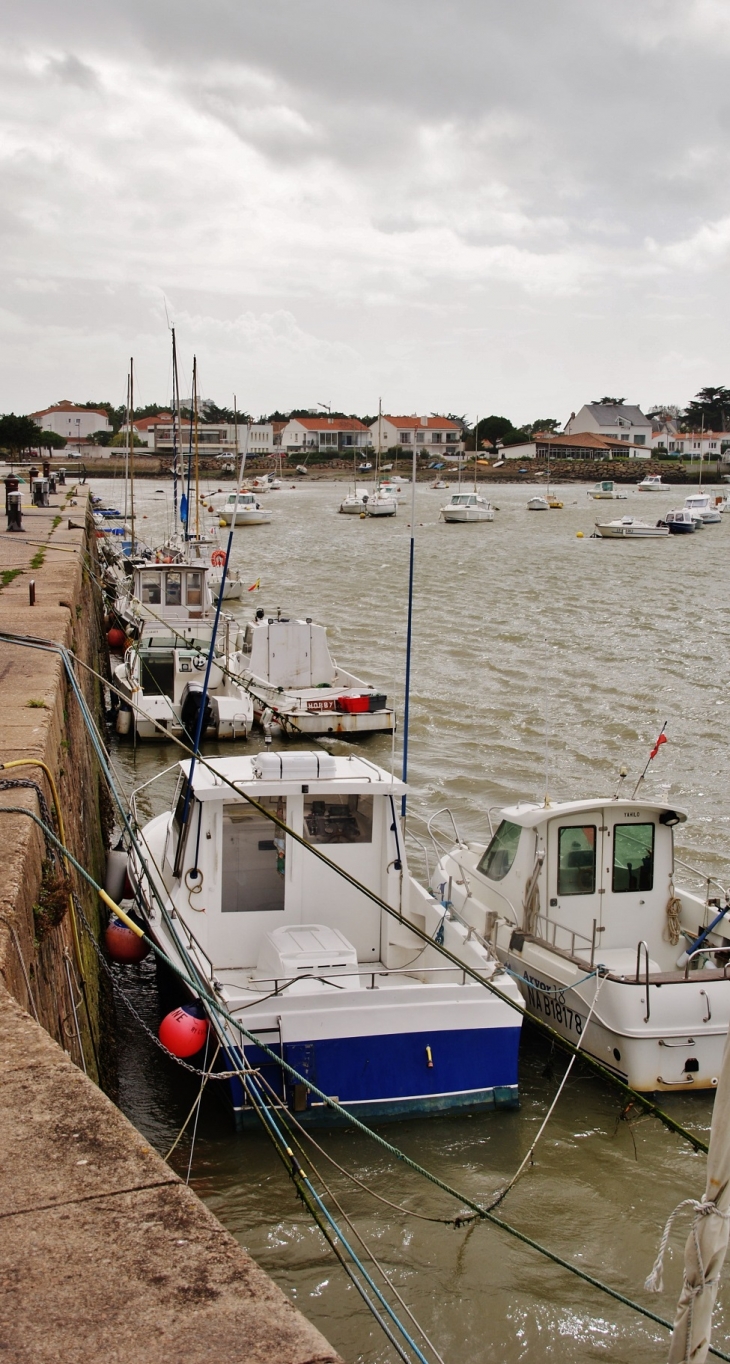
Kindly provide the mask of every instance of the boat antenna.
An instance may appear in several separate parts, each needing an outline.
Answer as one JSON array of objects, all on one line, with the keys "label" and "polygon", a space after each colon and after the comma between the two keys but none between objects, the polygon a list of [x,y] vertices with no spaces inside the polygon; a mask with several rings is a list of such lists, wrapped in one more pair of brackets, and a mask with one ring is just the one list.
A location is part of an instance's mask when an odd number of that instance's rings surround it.
[{"label": "boat antenna", "polygon": [[172,465],[173,485],[173,529],[176,531],[178,511],[178,477],[179,473],[178,460],[178,443],[181,439],[179,388],[175,330],[172,326],[172,367],[173,411],[172,433],[173,437],[173,461]]},{"label": "boat antenna", "polygon": [[[129,474],[129,439],[127,442],[124,458],[125,462],[124,481],[124,525],[126,530],[126,525],[128,513],[128,496]],[[128,374],[127,384],[126,407],[127,418],[126,425],[128,434],[129,426],[129,399],[130,395],[129,388],[129,376]]]},{"label": "boat antenna", "polygon": [[[189,431],[187,473],[184,522],[185,524],[185,536],[186,542],[190,537],[189,531],[190,515],[191,479],[192,470],[193,448],[193,429],[192,412],[189,418]],[[193,382],[195,385],[196,361],[194,356],[193,363]]]},{"label": "boat antenna", "polygon": [[478,447],[478,415],[475,420],[474,437],[474,492],[477,493],[477,465],[478,453],[477,455]]},{"label": "boat antenna", "polygon": [[619,776],[613,798],[615,800],[617,799],[620,791],[621,785],[627,774],[627,769],[623,764],[619,771]]},{"label": "boat antenna", "polygon": [[644,780],[651,761],[655,758],[661,746],[668,742],[665,732],[667,728],[668,721],[665,721],[660,732],[655,744],[650,753],[644,768],[638,779],[632,795],[632,801],[636,797],[639,787]]},{"label": "boat antenna", "polygon": [[[408,601],[407,622],[406,657],[404,711],[402,777],[403,782],[407,782],[410,708],[410,686],[412,643],[415,538],[417,457],[416,432],[414,428],[414,435],[412,457],[412,481]],[[404,791],[401,806],[401,816],[404,821],[406,814],[407,796]]]},{"label": "boat antenna", "polygon": [[549,793],[549,643],[546,635],[544,642],[545,646],[545,681],[544,704],[544,751],[545,773],[545,786],[544,805],[546,809],[550,806]]},{"label": "boat antenna", "polygon": [[195,505],[196,509],[195,528],[196,540],[200,536],[199,522],[199,509],[200,505],[199,488],[199,450],[198,427],[198,404],[197,381],[197,364],[196,357],[194,357],[193,368],[193,415],[194,437],[195,483]]},{"label": "boat antenna", "polygon": [[134,557],[135,543],[134,483],[134,448],[133,425],[134,395],[133,360],[130,357],[129,388],[128,424],[129,465],[130,473],[130,505],[131,527],[131,552]]}]

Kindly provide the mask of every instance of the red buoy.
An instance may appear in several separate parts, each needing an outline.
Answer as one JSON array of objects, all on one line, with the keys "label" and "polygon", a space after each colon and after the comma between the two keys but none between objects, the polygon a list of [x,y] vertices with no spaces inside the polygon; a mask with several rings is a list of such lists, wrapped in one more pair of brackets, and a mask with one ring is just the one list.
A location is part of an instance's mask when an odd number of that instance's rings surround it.
[{"label": "red buoy", "polygon": [[105,932],[105,944],[110,957],[114,961],[121,964],[135,964],[141,962],[148,955],[149,947],[147,943],[113,915]]},{"label": "red buoy", "polygon": [[116,627],[111,627],[107,633],[107,641],[110,648],[115,649],[120,649],[124,647],[126,637],[124,631]]},{"label": "red buoy", "polygon": [[193,1055],[200,1051],[206,1041],[209,1025],[207,1021],[202,1015],[200,1004],[194,1003],[179,1008],[168,1014],[162,1021],[158,1030],[158,1036],[163,1045],[175,1056],[182,1059]]}]

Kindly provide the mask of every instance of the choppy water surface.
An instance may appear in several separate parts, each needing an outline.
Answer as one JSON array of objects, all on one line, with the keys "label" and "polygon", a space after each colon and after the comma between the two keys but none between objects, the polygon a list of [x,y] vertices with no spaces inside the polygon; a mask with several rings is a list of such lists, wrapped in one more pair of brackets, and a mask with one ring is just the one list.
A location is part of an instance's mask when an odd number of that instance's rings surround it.
[{"label": "choppy water surface", "polygon": [[[560,799],[612,793],[622,763],[630,790],[665,719],[670,740],[651,768],[644,791],[687,808],[690,821],[678,831],[680,856],[730,877],[727,788],[728,524],[660,542],[624,543],[589,539],[594,521],[628,513],[654,519],[685,496],[630,494],[628,502],[594,503],[578,485],[561,489],[565,510],[528,514],[525,488],[497,488],[495,523],[449,527],[436,519],[445,494],[418,487],[410,766],[411,809],[425,817],[448,804],[464,834],[485,837],[487,807],[546,793]],[[667,1335],[490,1226],[457,1230],[390,1212],[330,1169],[326,1175],[448,1363],[663,1359]],[[585,1072],[571,1077],[534,1162],[500,1210],[515,1226],[671,1319],[686,1223],[673,1238],[664,1298],[649,1298],[642,1289],[665,1218],[679,1200],[703,1191],[704,1160],[649,1118],[623,1123],[613,1090]],[[262,589],[241,604],[308,614],[327,625],[333,652],[343,663],[402,701],[410,508],[402,505],[395,520],[364,521],[335,514],[344,486],[319,482],[269,495],[273,523],[235,532],[235,561]],[[396,1357],[305,1214],[265,1137],[234,1137],[224,1111],[211,1101],[202,1106],[190,1182],[225,1224],[348,1360],[372,1363]],[[386,1130],[409,1154],[473,1198],[485,1198],[512,1175],[530,1145],[567,1063],[529,1035],[523,1041],[519,1112],[397,1125]],[[125,1017],[122,1023],[122,1106],[161,1152],[170,1146],[195,1096],[195,1081],[171,1066]],[[450,1202],[355,1133],[318,1134],[326,1150],[381,1194],[431,1216],[451,1216]],[[115,759],[131,790],[175,758],[170,746],[118,747]],[[140,532],[153,541],[169,524],[170,484],[137,483]],[[665,1108],[696,1130],[707,1133],[712,1109],[708,1096],[664,1096]],[[148,965],[123,977],[152,1028],[159,1018],[154,973]],[[389,768],[392,742],[376,736],[366,744],[367,755]],[[721,1290],[714,1340],[727,1350],[730,1333]],[[184,1175],[191,1150],[186,1136],[171,1159]],[[149,801],[150,814],[169,799],[170,778]],[[94,485],[119,505],[119,484]]]}]

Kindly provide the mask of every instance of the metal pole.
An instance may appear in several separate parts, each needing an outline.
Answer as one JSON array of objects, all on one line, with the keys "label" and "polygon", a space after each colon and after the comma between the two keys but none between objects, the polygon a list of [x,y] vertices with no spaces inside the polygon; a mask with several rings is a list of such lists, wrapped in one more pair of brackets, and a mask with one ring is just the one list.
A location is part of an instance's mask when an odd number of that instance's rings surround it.
[{"label": "metal pole", "polygon": [[[409,561],[409,576],[406,657],[404,712],[404,727],[402,777],[403,781],[407,782],[410,705],[410,689],[414,576],[415,536],[417,456],[416,429],[413,433],[412,472],[411,527]],[[405,791],[402,797],[401,814],[404,820],[406,815],[407,797]]]}]

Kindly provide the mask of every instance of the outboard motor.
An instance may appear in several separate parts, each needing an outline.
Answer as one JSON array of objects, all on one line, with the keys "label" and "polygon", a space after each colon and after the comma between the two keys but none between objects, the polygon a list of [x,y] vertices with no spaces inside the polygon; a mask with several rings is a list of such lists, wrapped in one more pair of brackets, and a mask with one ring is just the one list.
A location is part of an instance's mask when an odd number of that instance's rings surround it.
[{"label": "outboard motor", "polygon": [[[195,741],[201,705],[203,701],[203,686],[199,683],[189,681],[184,688],[181,707],[181,723],[192,745]],[[212,714],[209,700],[206,695],[205,702],[205,712],[201,729],[201,738],[212,725]]]}]

